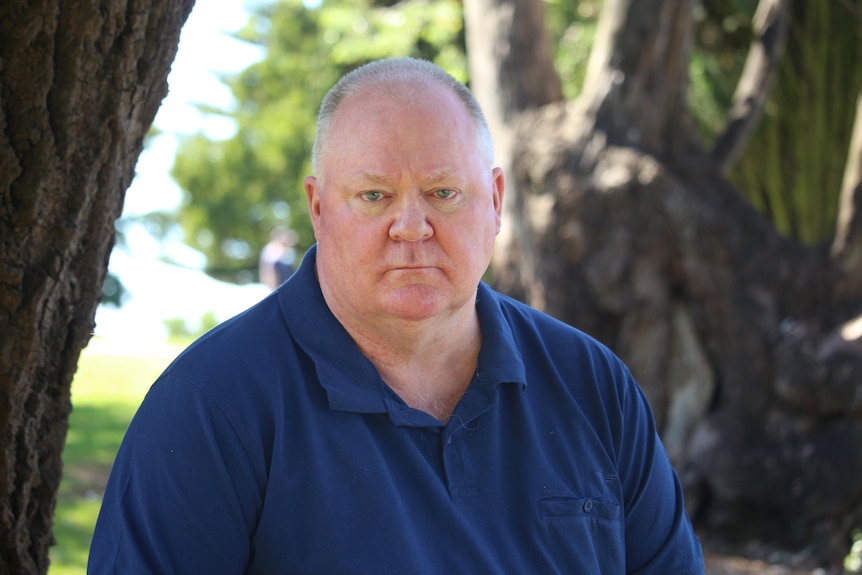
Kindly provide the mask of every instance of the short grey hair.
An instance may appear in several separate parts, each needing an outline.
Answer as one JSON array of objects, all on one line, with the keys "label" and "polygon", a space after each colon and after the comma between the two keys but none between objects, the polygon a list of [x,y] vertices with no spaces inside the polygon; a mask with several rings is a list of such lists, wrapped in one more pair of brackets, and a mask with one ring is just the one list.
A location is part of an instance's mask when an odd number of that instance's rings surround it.
[{"label": "short grey hair", "polygon": [[321,160],[326,154],[332,130],[332,121],[340,105],[346,98],[372,86],[381,86],[385,89],[387,84],[396,82],[409,81],[422,86],[436,85],[451,90],[463,103],[470,117],[474,120],[476,141],[479,148],[490,168],[493,161],[493,147],[491,134],[483,112],[476,98],[466,86],[435,64],[428,61],[407,57],[397,57],[373,61],[353,70],[341,78],[328,92],[322,101],[317,120],[317,132],[312,151],[312,170],[316,176],[321,177]]}]

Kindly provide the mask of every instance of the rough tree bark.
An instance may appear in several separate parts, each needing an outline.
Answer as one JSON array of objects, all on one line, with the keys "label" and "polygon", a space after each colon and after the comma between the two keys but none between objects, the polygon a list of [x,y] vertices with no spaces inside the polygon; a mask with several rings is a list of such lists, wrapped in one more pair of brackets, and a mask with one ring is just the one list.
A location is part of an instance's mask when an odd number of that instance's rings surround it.
[{"label": "rough tree bark", "polygon": [[[496,286],[605,341],[627,362],[651,401],[662,436],[686,489],[689,510],[702,537],[734,543],[756,540],[796,552],[805,551],[823,561],[840,560],[848,551],[850,531],[862,523],[862,339],[854,328],[862,310],[859,266],[839,265],[851,256],[830,258],[828,246],[806,247],[780,237],[771,225],[747,205],[724,177],[721,162],[702,148],[693,129],[686,98],[694,0],[606,0],[582,95],[577,102],[548,103],[538,100],[521,105],[521,113],[495,119],[512,131],[509,182],[514,181],[519,209],[508,214],[516,237],[494,264]],[[762,0],[760,14],[787,8],[783,0]],[[479,30],[471,10],[466,10],[468,38]],[[485,88],[485,93],[507,93],[505,81]],[[489,40],[504,33],[481,32]],[[495,6],[506,5],[502,0],[483,0]]]},{"label": "rough tree bark", "polygon": [[52,536],[52,517],[62,470],[62,454],[70,408],[70,385],[80,352],[89,340],[114,237],[114,227],[146,133],[167,90],[166,78],[177,47],[180,30],[192,7],[194,0],[83,0],[4,0],[0,5],[0,435],[0,573],[46,573]]}]

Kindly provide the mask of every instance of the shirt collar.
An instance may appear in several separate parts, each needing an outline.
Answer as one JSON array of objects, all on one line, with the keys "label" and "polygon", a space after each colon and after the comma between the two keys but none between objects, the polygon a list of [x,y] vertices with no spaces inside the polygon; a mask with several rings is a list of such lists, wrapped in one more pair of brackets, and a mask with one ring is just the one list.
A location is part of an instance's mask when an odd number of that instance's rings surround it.
[{"label": "shirt collar", "polygon": [[[353,340],[330,311],[323,297],[315,270],[316,246],[313,246],[306,254],[296,273],[277,290],[280,308],[291,335],[314,363],[320,383],[326,391],[331,409],[364,413],[380,413],[391,411],[392,403],[386,387],[372,363],[361,353]],[[516,383],[523,389],[526,385],[526,375],[522,358],[515,344],[511,329],[503,314],[498,295],[485,284],[480,282],[477,293],[477,310],[482,328],[483,342],[479,357],[476,382],[494,387],[501,383]]]},{"label": "shirt collar", "polygon": [[483,341],[478,360],[478,374],[480,378],[493,384],[508,383],[519,385],[522,389],[526,389],[527,383],[526,371],[521,353],[515,341],[510,322],[506,316],[501,301],[502,296],[490,288],[487,284],[480,282],[477,292],[476,306],[481,326]]}]

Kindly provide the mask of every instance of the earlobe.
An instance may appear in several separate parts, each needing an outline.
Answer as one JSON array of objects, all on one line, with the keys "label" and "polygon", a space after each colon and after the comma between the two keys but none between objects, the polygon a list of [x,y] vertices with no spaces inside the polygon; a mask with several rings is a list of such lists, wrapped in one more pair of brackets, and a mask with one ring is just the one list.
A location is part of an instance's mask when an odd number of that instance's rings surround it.
[{"label": "earlobe", "polygon": [[319,241],[320,200],[317,178],[313,176],[306,176],[304,180],[304,186],[306,194],[308,208],[315,237]]},{"label": "earlobe", "polygon": [[503,171],[499,166],[492,169],[493,189],[493,201],[496,214],[496,222],[497,232],[499,232],[501,228],[504,190],[505,186],[505,179]]},{"label": "earlobe", "polygon": [[304,180],[304,184],[309,212],[313,224],[316,224],[316,222],[319,217],[319,203],[320,205],[317,186],[317,178],[313,176],[306,176]]}]

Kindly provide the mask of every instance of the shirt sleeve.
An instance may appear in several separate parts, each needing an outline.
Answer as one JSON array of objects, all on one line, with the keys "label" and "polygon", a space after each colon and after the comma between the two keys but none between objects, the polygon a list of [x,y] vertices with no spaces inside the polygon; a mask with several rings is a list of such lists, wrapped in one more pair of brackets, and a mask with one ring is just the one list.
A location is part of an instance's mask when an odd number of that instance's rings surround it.
[{"label": "shirt sleeve", "polygon": [[262,503],[265,467],[253,449],[249,450],[225,413],[206,393],[188,381],[165,375],[153,386],[131,423],[121,446],[110,477],[92,542],[88,567],[89,574],[126,573],[243,573],[249,560],[251,538]]},{"label": "shirt sleeve", "polygon": [[622,428],[627,430],[620,438],[618,454],[625,492],[626,573],[641,575],[692,575],[705,573],[701,547],[686,514],[682,488],[656,431],[653,415],[641,390],[625,369],[627,387],[623,394]]}]

